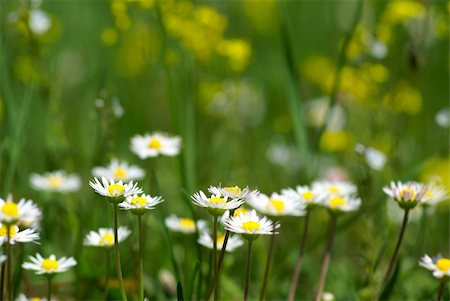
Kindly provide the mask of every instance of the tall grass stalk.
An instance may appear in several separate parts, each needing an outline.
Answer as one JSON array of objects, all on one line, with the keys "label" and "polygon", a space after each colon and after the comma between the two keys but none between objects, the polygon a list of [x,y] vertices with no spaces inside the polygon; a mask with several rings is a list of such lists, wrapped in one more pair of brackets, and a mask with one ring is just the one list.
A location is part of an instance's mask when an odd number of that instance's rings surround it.
[{"label": "tall grass stalk", "polygon": [[118,240],[118,204],[113,204],[114,218],[114,251],[115,259],[116,271],[119,282],[121,293],[121,295],[122,301],[126,301],[127,299],[126,293],[125,290],[124,285],[121,268],[120,255]]}]

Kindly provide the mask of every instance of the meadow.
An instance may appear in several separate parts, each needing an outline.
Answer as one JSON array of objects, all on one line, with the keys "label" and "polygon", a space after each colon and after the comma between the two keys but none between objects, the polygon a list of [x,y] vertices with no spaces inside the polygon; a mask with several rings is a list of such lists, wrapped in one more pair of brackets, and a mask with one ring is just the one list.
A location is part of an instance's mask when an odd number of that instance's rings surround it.
[{"label": "meadow", "polygon": [[306,0],[205,1],[193,0],[0,0],[0,300],[13,300],[183,300],[449,300],[450,254],[449,207],[450,171],[449,144],[449,6],[446,1]]}]

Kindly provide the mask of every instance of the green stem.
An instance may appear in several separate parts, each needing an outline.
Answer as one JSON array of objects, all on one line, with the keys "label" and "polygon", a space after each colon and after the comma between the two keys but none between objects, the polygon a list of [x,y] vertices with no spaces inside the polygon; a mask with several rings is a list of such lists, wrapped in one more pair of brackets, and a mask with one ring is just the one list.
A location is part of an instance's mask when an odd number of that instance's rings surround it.
[{"label": "green stem", "polygon": [[380,289],[380,292],[379,297],[383,291],[383,290],[389,279],[393,268],[395,264],[396,260],[399,250],[404,234],[407,225],[409,214],[410,209],[405,209],[405,212],[402,224],[396,246],[393,254],[390,260],[389,266],[383,279],[382,285]]},{"label": "green stem", "polygon": [[[265,299],[265,295],[269,276],[270,269],[271,267],[271,263],[273,256],[276,238],[276,237],[275,233],[272,233],[270,240],[269,250],[266,262],[264,274],[263,282],[260,293],[260,299],[261,301]],[[273,232],[275,232],[275,223],[273,226]]]},{"label": "green stem", "polygon": [[5,276],[6,266],[6,262],[7,261],[3,262],[1,266],[0,283],[0,300],[3,300],[4,288]]},{"label": "green stem", "polygon": [[11,237],[10,228],[11,227],[8,223],[8,225],[6,225],[7,229],[7,274],[7,278],[8,296],[8,300],[12,301],[13,300],[12,295],[11,273],[11,260],[12,262],[11,253],[11,246],[10,241]]},{"label": "green stem", "polygon": [[47,276],[47,300],[51,301],[52,289],[51,280],[51,276]]},{"label": "green stem", "polygon": [[309,210],[308,210],[305,216],[303,232],[302,238],[300,244],[298,256],[296,262],[294,271],[291,283],[288,300],[290,301],[294,301],[297,287],[301,270],[302,264],[305,245],[308,232],[309,220]]},{"label": "green stem", "polygon": [[445,281],[441,281],[441,283],[439,289],[437,300],[437,301],[441,301],[442,299],[443,294],[445,285]]},{"label": "green stem", "polygon": [[103,296],[102,300],[107,300],[107,298],[109,287],[109,279],[110,261],[110,251],[111,250],[107,249],[105,251],[106,264],[105,262],[105,282]]},{"label": "green stem", "polygon": [[144,300],[144,287],[143,283],[144,269],[144,229],[142,219],[142,215],[138,215],[139,235],[139,293],[140,301]]},{"label": "green stem", "polygon": [[244,301],[246,301],[248,300],[248,296],[250,279],[251,260],[252,246],[253,240],[249,240],[248,243],[247,261],[246,272],[245,293],[244,291]]},{"label": "green stem", "polygon": [[213,218],[213,255],[214,273],[213,277],[214,285],[214,301],[218,300],[218,271],[217,250],[217,235],[218,221],[218,217],[214,215]]},{"label": "green stem", "polygon": [[318,289],[315,297],[315,301],[320,301],[324,288],[328,271],[329,264],[330,260],[334,237],[337,221],[337,217],[335,214],[331,214],[330,217],[328,237],[326,251],[324,259],[322,264],[321,275],[320,273],[319,284]]},{"label": "green stem", "polygon": [[121,291],[121,296],[123,301],[127,300],[126,292],[125,291],[121,268],[120,257],[119,247],[118,240],[118,204],[113,204],[114,210],[114,247],[115,261],[117,277],[118,277]]}]

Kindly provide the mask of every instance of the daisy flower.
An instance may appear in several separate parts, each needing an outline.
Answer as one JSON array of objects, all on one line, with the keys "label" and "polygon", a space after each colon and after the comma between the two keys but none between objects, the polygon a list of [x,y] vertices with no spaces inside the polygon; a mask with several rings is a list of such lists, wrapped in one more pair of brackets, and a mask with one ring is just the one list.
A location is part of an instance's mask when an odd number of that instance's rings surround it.
[{"label": "daisy flower", "polygon": [[177,136],[171,137],[167,135],[162,133],[157,132],[152,134],[138,135],[132,137],[131,142],[131,148],[132,152],[139,156],[142,160],[150,157],[156,157],[160,155],[174,156],[179,154],[180,150],[181,139]]},{"label": "daisy flower", "polygon": [[324,180],[322,181],[317,181],[312,184],[312,190],[318,194],[318,199],[323,199],[336,196],[347,196],[355,194],[357,190],[355,185],[352,183],[344,181],[330,181]]},{"label": "daisy flower", "polygon": [[240,199],[246,199],[258,193],[258,191],[256,190],[251,190],[247,187],[246,187],[242,189],[240,187],[236,186],[229,186],[225,187],[217,186],[210,186],[208,189],[209,192],[214,195],[219,195],[223,197],[227,197],[231,199],[239,198]]},{"label": "daisy flower", "polygon": [[[99,228],[98,232],[94,231],[90,231],[86,236],[83,243],[86,246],[91,246],[108,248],[113,247],[114,243],[114,230],[111,228]],[[132,232],[126,227],[118,227],[118,241],[119,243],[125,240]]]},{"label": "daisy flower", "polygon": [[23,198],[17,203],[14,202],[11,195],[9,195],[6,201],[0,198],[0,222],[7,224],[20,223],[24,223],[40,220],[42,214],[39,208],[35,204],[32,200],[27,200]]},{"label": "daisy flower", "polygon": [[112,179],[116,181],[122,181],[127,182],[133,180],[138,180],[142,179],[145,175],[145,171],[139,167],[135,165],[130,165],[125,161],[120,161],[117,159],[113,159],[109,165],[105,167],[94,167],[92,171],[93,175],[99,178],[104,177],[108,179]]},{"label": "daisy flower", "polygon": [[383,190],[386,194],[399,204],[400,207],[404,209],[411,209],[415,207],[419,203],[424,203],[428,200],[424,197],[427,191],[426,186],[421,183],[415,182],[405,182],[407,183],[398,182],[396,183],[392,181],[388,187],[384,187]]},{"label": "daisy flower", "polygon": [[126,210],[130,210],[135,214],[143,214],[150,210],[154,209],[156,205],[157,205],[164,201],[161,196],[153,197],[149,196],[151,195],[142,194],[140,195],[136,194],[131,196],[126,197],[125,201],[119,204],[119,208]]},{"label": "daisy flower", "polygon": [[433,272],[433,276],[437,278],[449,277],[450,275],[450,259],[448,258],[443,258],[443,257],[439,255],[433,258],[427,255],[425,255],[419,260],[419,265]]},{"label": "daisy flower", "polygon": [[184,218],[176,217],[178,216],[172,214],[164,220],[167,227],[171,230],[175,232],[180,232],[186,234],[188,234],[195,233],[196,229],[196,226],[199,230],[203,230],[206,226],[206,222],[203,220],[198,220],[196,224],[195,221],[189,218]]},{"label": "daisy flower", "polygon": [[327,198],[322,199],[320,203],[320,205],[321,205],[327,208],[333,212],[345,212],[354,211],[358,209],[361,204],[361,200],[362,199],[351,196],[342,196],[336,195],[338,196],[331,196]]},{"label": "daisy flower", "polygon": [[66,271],[77,264],[76,260],[72,257],[67,258],[63,257],[57,260],[54,254],[44,259],[38,252],[35,257],[29,256],[31,262],[27,262],[23,263],[22,268],[29,270],[34,270],[38,276],[43,274],[48,275],[52,275],[57,273],[61,273]]},{"label": "daisy flower", "polygon": [[[10,235],[10,244],[14,244],[17,242],[24,243],[31,242],[38,243],[39,237],[39,233],[35,232],[35,230],[33,229],[28,229],[20,230],[18,226],[14,225],[10,225],[9,227]],[[0,246],[4,244],[7,240],[7,229],[8,229],[6,225],[0,224]]]},{"label": "daisy flower", "polygon": [[221,215],[227,210],[231,210],[236,209],[241,206],[245,200],[237,198],[231,199],[227,196],[215,195],[214,194],[209,198],[201,191],[200,191],[191,196],[192,200],[193,198],[193,203],[198,206],[202,207],[207,208],[209,213],[215,216]]},{"label": "daisy flower", "polygon": [[284,195],[276,193],[272,193],[270,197],[263,193],[260,193],[248,199],[247,202],[251,207],[264,214],[272,216],[284,216],[288,215],[295,216],[302,216],[306,214],[305,207],[306,207],[305,203],[300,203],[297,199],[289,198]]},{"label": "daisy flower", "polygon": [[235,216],[231,217],[224,221],[225,229],[238,234],[242,234],[243,237],[250,240],[255,239],[260,235],[268,235],[277,234],[277,232],[273,232],[280,227],[280,223],[274,223],[266,217],[260,218],[257,214],[255,210],[253,210],[246,214],[240,214],[239,216]]},{"label": "daisy flower", "polygon": [[441,201],[448,200],[449,198],[447,191],[444,187],[438,186],[434,184],[433,184],[426,186],[426,191],[423,196],[423,200],[425,201],[424,205],[427,205],[434,206],[441,202]]},{"label": "daisy flower", "polygon": [[319,200],[318,198],[318,194],[317,192],[312,190],[309,186],[302,186],[298,185],[295,189],[291,188],[283,189],[281,193],[285,197],[298,200],[299,202],[303,203],[307,206],[310,206],[314,204],[317,204]]},{"label": "daisy flower", "polygon": [[[231,252],[237,248],[243,245],[243,240],[238,237],[239,236],[233,235],[235,236],[229,236],[226,247],[226,251]],[[198,243],[210,249],[213,249],[213,239],[210,234],[205,231],[200,236],[198,240]],[[217,249],[220,250],[222,249],[225,237],[222,233],[218,233],[217,238]]]},{"label": "daisy flower", "polygon": [[127,197],[136,194],[143,192],[141,188],[137,187],[137,183],[133,183],[133,181],[128,182],[130,183],[125,184],[121,181],[115,182],[112,178],[109,182],[105,177],[102,177],[102,182],[99,181],[98,178],[94,178],[94,180],[89,182],[89,185],[99,194],[109,198],[118,198]]},{"label": "daisy flower", "polygon": [[30,178],[30,182],[33,189],[43,191],[56,192],[65,193],[77,191],[81,188],[81,181],[78,175],[74,174],[68,174],[62,170],[58,170],[56,171],[48,172],[41,175],[35,173],[31,174]]},{"label": "daisy flower", "polygon": [[46,298],[42,298],[38,297],[27,298],[25,294],[21,293],[23,294],[21,294],[17,297],[15,301],[47,301],[47,299]]}]

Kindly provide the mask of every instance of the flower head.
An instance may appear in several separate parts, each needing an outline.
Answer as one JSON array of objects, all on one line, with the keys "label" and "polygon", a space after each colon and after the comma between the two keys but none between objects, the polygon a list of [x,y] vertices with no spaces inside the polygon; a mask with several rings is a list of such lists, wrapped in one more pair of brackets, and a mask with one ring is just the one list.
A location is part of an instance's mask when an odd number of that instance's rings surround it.
[{"label": "flower head", "polygon": [[40,220],[42,214],[41,211],[35,204],[32,200],[27,200],[23,198],[17,203],[14,202],[11,195],[9,195],[6,201],[0,198],[0,222],[4,224],[8,224],[19,223],[19,224],[28,223],[32,224],[34,222]]},{"label": "flower head", "polygon": [[30,177],[31,187],[36,190],[54,192],[67,193],[77,191],[79,190],[81,185],[81,181],[78,175],[74,174],[68,174],[62,170],[58,170],[56,171],[48,172],[41,175],[33,173]]},{"label": "flower head", "polygon": [[258,211],[264,214],[272,216],[302,216],[306,214],[305,208],[306,208],[305,203],[301,203],[298,199],[290,198],[283,194],[272,193],[270,197],[262,193],[258,193],[258,194],[248,199],[247,203],[252,207]]},{"label": "flower head", "polygon": [[322,181],[317,181],[312,184],[312,190],[318,194],[318,199],[324,199],[336,196],[349,196],[355,194],[357,190],[355,185],[353,183],[344,181],[328,181],[324,180]]},{"label": "flower head", "polygon": [[94,167],[92,171],[94,176],[99,178],[104,177],[108,179],[112,179],[116,181],[122,181],[127,182],[133,180],[133,181],[142,179],[145,175],[145,171],[141,168],[135,165],[130,165],[125,161],[120,161],[117,159],[113,159],[109,165],[105,167]]},{"label": "flower head", "polygon": [[423,196],[424,204],[432,206],[436,205],[442,201],[450,199],[447,191],[444,187],[433,184],[426,186],[426,190]]},{"label": "flower head", "polygon": [[15,301],[47,301],[47,299],[46,298],[42,298],[38,297],[27,298],[25,294],[21,293],[16,299]]},{"label": "flower head", "polygon": [[[31,242],[38,243],[39,237],[39,233],[38,233],[33,229],[28,229],[20,230],[18,226],[14,225],[9,225],[10,244],[14,244],[17,242],[24,243]],[[8,226],[3,224],[0,224],[0,246],[4,244],[7,240],[7,236]]]},{"label": "flower head", "polygon": [[282,194],[284,197],[296,200],[304,204],[308,207],[317,204],[319,200],[317,192],[312,190],[310,187],[305,185],[306,186],[297,186],[295,189],[291,188],[284,189],[282,190]]},{"label": "flower head", "polygon": [[240,187],[236,186],[228,186],[224,187],[218,186],[210,186],[208,189],[209,192],[214,195],[219,195],[223,197],[227,197],[231,199],[236,199],[234,198],[243,199],[247,199],[253,196],[259,192],[256,190],[251,190],[247,187],[241,189]]},{"label": "flower head", "polygon": [[350,196],[341,196],[337,195],[335,196],[331,196],[327,198],[323,198],[319,204],[327,208],[332,212],[348,212],[358,210],[361,204],[361,199],[356,197]]},{"label": "flower head", "polygon": [[392,181],[388,187],[384,187],[383,191],[395,201],[398,203],[401,208],[406,209],[411,209],[415,207],[419,203],[425,203],[426,201],[425,195],[427,190],[426,186],[421,183],[415,182],[405,182],[407,183],[398,182],[396,183]]},{"label": "flower head", "polygon": [[171,137],[165,134],[156,132],[151,134],[139,135],[134,136],[131,140],[131,148],[132,152],[139,156],[142,160],[150,157],[156,157],[160,155],[173,156],[178,155],[180,150],[181,139],[177,136]]},{"label": "flower head", "polygon": [[57,260],[54,254],[46,258],[42,257],[38,252],[35,257],[29,256],[31,262],[27,262],[23,263],[22,268],[29,270],[33,270],[39,275],[45,274],[50,275],[58,273],[61,273],[66,271],[77,264],[76,260],[72,257],[67,258],[63,257]]},{"label": "flower head", "polygon": [[167,227],[171,230],[175,232],[179,232],[187,234],[195,233],[197,227],[198,230],[203,230],[206,226],[206,222],[202,220],[198,220],[196,224],[194,220],[193,220],[189,218],[184,218],[176,217],[178,216],[172,214],[164,220]]},{"label": "flower head", "polygon": [[243,237],[250,240],[255,239],[260,235],[267,235],[278,234],[274,231],[280,227],[280,223],[274,223],[266,217],[259,217],[254,209],[252,211],[245,214],[241,214],[237,216],[233,216],[228,218],[224,222],[225,229],[238,234],[242,234]]},{"label": "flower head", "polygon": [[[99,228],[98,232],[94,231],[90,231],[86,236],[83,243],[86,246],[93,246],[98,247],[109,248],[114,245],[114,230],[111,228]],[[130,235],[131,231],[126,227],[122,226],[118,228],[118,243],[123,241]]]},{"label": "flower head", "polygon": [[119,204],[119,208],[126,210],[131,210],[133,213],[138,214],[143,214],[155,208],[155,206],[159,204],[164,201],[161,196],[153,197],[149,196],[151,195],[141,194],[142,195],[134,194],[136,195],[128,196],[125,200],[125,201]]},{"label": "flower head", "polygon": [[216,216],[222,215],[226,210],[232,210],[237,208],[244,203],[244,199],[236,198],[232,199],[227,196],[223,196],[219,194],[213,195],[209,198],[201,191],[200,191],[191,196],[195,205],[202,207],[207,208],[209,213]]},{"label": "flower head", "polygon": [[439,255],[433,258],[427,255],[425,255],[419,260],[419,265],[431,271],[433,271],[433,276],[437,278],[449,277],[450,275],[450,260],[449,258],[445,258]]},{"label": "flower head", "polygon": [[109,182],[105,177],[102,177],[102,183],[95,177],[94,180],[89,182],[89,185],[99,194],[109,198],[122,198],[143,192],[141,188],[137,187],[137,183],[133,183],[131,180],[129,183],[125,184],[121,181],[115,182],[112,178]]},{"label": "flower head", "polygon": [[[226,251],[231,252],[237,248],[243,245],[243,241],[238,236],[234,235],[230,235],[228,239],[226,247]],[[205,231],[199,236],[198,243],[210,249],[213,249],[213,239],[210,234]],[[224,241],[224,236],[222,233],[218,233],[217,238],[217,248],[219,252],[222,249]]]}]

